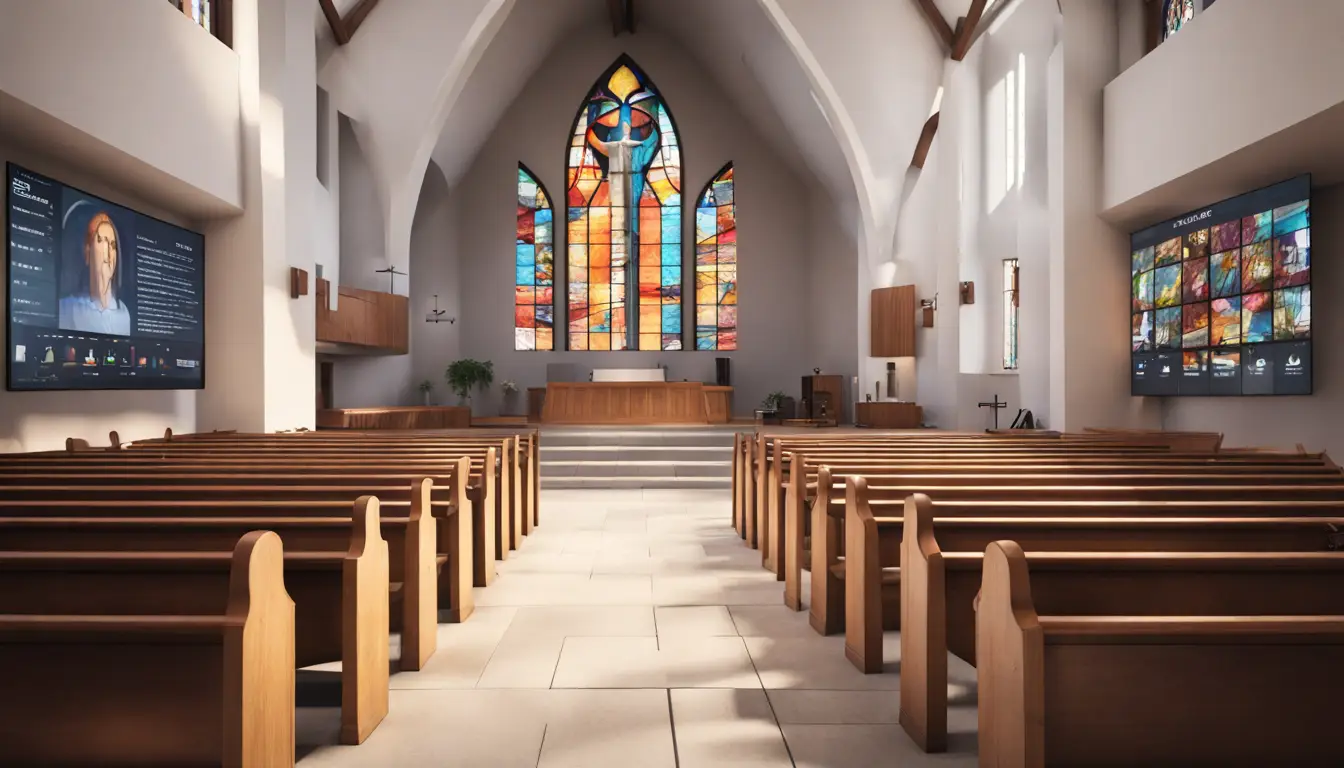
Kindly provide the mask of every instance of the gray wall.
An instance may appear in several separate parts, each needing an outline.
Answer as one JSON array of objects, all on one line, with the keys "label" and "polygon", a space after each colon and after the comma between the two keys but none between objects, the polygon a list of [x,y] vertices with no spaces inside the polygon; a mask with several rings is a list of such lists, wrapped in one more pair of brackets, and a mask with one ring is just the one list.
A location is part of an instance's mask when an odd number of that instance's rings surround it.
[{"label": "gray wall", "polygon": [[[673,379],[713,381],[715,356],[733,358],[734,411],[747,415],[770,390],[781,389],[797,396],[799,377],[816,366],[849,376],[856,368],[854,333],[855,244],[832,234],[842,229],[829,223],[813,187],[779,160],[715,83],[686,53],[659,35],[613,38],[599,28],[569,40],[549,56],[509,109],[451,196],[457,207],[460,288],[459,351],[462,356],[494,361],[497,382],[509,378],[524,388],[544,385],[547,362],[570,362],[584,371],[593,367],[646,367],[662,361]],[[622,52],[629,53],[656,83],[673,111],[683,148],[684,264],[692,268],[691,207],[704,184],[726,161],[735,163],[739,227],[740,323],[738,352],[517,352],[513,350],[514,212],[516,165],[520,160],[537,173],[553,197],[564,195],[565,150],[576,110],[597,76]],[[447,248],[412,253],[412,274],[418,275],[413,291],[452,294],[451,268],[425,261],[455,258]],[[415,348],[415,371],[440,371],[452,360],[452,344],[426,345]],[[477,414],[490,414],[499,410],[499,387],[477,400]],[[818,220],[829,229],[819,242],[813,231]],[[423,306],[416,302],[412,322],[423,324]],[[556,253],[565,253],[559,232]],[[820,322],[826,333],[813,329]]]},{"label": "gray wall", "polygon": [[1226,446],[1269,446],[1290,448],[1301,442],[1310,450],[1329,450],[1336,459],[1344,454],[1344,358],[1337,353],[1344,341],[1344,314],[1334,311],[1332,296],[1344,295],[1344,269],[1340,267],[1344,254],[1344,184],[1314,190],[1312,202],[1312,288],[1315,299],[1323,299],[1325,311],[1313,313],[1313,335],[1314,395],[1309,397],[1174,398],[1164,400],[1164,429],[1219,431],[1224,433]]}]

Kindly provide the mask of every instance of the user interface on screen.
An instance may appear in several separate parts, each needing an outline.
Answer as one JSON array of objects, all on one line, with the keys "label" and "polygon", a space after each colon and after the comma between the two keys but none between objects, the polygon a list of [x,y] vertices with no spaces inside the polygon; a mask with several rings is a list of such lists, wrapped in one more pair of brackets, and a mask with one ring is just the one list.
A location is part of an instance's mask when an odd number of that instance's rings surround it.
[{"label": "user interface on screen", "polygon": [[9,390],[114,389],[201,389],[204,379],[204,239],[201,235],[136,212],[9,163],[8,168],[8,385]]},{"label": "user interface on screen", "polygon": [[1312,393],[1310,176],[1302,176],[1200,209],[1131,235],[1132,395],[1304,395]]}]

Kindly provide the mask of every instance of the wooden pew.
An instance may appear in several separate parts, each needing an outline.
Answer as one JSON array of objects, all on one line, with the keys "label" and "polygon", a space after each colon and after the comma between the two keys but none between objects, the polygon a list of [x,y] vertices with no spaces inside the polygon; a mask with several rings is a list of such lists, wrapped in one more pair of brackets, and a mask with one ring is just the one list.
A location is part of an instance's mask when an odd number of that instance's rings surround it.
[{"label": "wooden pew", "polygon": [[[347,494],[317,489],[303,495],[278,493],[292,488],[279,486],[258,494],[246,486],[90,487],[78,486],[23,494],[31,498],[7,498],[0,488],[0,531],[6,532],[6,539],[24,543],[11,545],[13,549],[63,548],[59,543],[75,537],[75,528],[65,538],[58,527],[51,533],[58,545],[40,545],[35,531],[42,518],[81,518],[90,520],[184,518],[187,522],[197,518],[213,521],[240,518],[257,521],[348,517],[352,503]],[[449,510],[443,526],[428,513],[429,480],[420,480],[408,500],[380,502],[381,528],[392,550],[392,581],[404,584],[402,612],[398,620],[406,635],[404,662],[417,657],[420,665],[433,653],[438,615],[444,611],[449,622],[465,621],[473,611],[470,521]],[[289,548],[300,547],[305,551],[333,551],[329,530],[317,525],[313,542],[286,539]],[[87,523],[77,530],[84,536],[95,536]],[[296,528],[292,536],[309,536],[302,528]],[[449,537],[436,536],[436,530],[449,529]],[[205,540],[219,543],[217,534]],[[68,542],[64,547],[86,546]],[[195,529],[196,538],[207,535]]]},{"label": "wooden pew", "polygon": [[[1285,485],[1305,483],[1319,484],[1344,482],[1344,476],[1334,464],[1304,465],[1299,464],[1203,465],[1197,471],[1188,466],[1143,463],[1117,464],[1080,468],[1063,465],[1015,464],[1007,462],[991,469],[958,464],[922,465],[917,468],[865,459],[858,463],[839,463],[832,459],[813,459],[796,452],[791,459],[791,476],[813,479],[810,483],[788,482],[785,490],[783,534],[778,542],[783,551],[777,576],[785,581],[784,603],[795,610],[802,610],[802,570],[812,568],[812,553],[806,543],[811,532],[816,507],[824,507],[835,515],[844,493],[844,477],[861,476],[884,485],[900,484],[909,486],[958,484],[1047,485],[1059,481],[1074,484],[1116,485],[1147,484],[1159,477],[1164,485]],[[840,529],[825,526],[813,539],[821,546],[842,546]],[[817,482],[824,472],[829,482]]]},{"label": "wooden pew", "polygon": [[[980,766],[1091,768],[1095,766],[1334,766],[1340,763],[1337,729],[1338,695],[1344,684],[1344,619],[1336,586],[1304,584],[1297,573],[1286,579],[1321,601],[1256,586],[1249,607],[1270,607],[1270,613],[1237,612],[1239,600],[1216,601],[1215,613],[1113,610],[1107,605],[1087,615],[1058,611],[1042,594],[1038,565],[1013,542],[997,542],[986,550],[976,629]],[[1153,594],[1145,583],[1141,601],[1123,600],[1116,608],[1146,607]],[[1178,594],[1208,593],[1208,589],[1179,589]]]},{"label": "wooden pew", "polygon": [[[972,645],[973,619],[968,605],[948,607],[943,557],[950,552],[977,553],[991,542],[1010,536],[1031,552],[1334,552],[1344,545],[1337,532],[1344,524],[1344,504],[1338,507],[1338,517],[935,517],[941,506],[918,494],[905,502],[904,534],[898,542],[884,537],[879,558],[889,562],[893,543],[899,546],[902,680],[902,724],[917,743],[934,752],[944,747],[946,735],[948,624],[963,653]],[[881,625],[868,624],[863,637],[854,639],[855,657],[881,659]],[[853,485],[859,517],[865,517],[860,480]],[[859,586],[870,601],[872,577]],[[858,554],[872,563],[869,551]]]},{"label": "wooden pew", "polygon": [[225,592],[214,610],[193,615],[172,615],[159,612],[148,615],[0,615],[0,675],[9,705],[0,721],[0,759],[11,765],[113,765],[176,766],[201,764],[268,768],[295,764],[294,714],[295,692],[294,604],[285,590],[282,544],[276,534],[258,531],[245,535],[233,550]]},{"label": "wooden pew", "polygon": [[[493,483],[485,482],[466,488],[458,479],[463,473],[465,456],[452,460],[452,471],[445,471],[441,462],[419,463],[344,458],[315,460],[305,457],[216,458],[196,457],[162,459],[124,453],[69,454],[81,458],[66,462],[63,456],[0,455],[0,486],[24,481],[37,475],[79,476],[98,477],[109,482],[118,474],[160,473],[166,478],[181,475],[252,475],[271,483],[292,484],[295,480],[367,487],[367,478],[375,476],[392,480],[427,477],[434,481],[434,494],[440,494],[434,505],[437,517],[444,517],[448,508],[470,508],[471,514],[452,517],[440,528],[441,554],[451,554],[444,547],[448,541],[469,540],[474,545],[471,561],[475,586],[487,586],[494,578],[495,526]],[[440,490],[450,495],[451,501],[444,503]]]},{"label": "wooden pew", "polygon": [[[874,485],[865,481],[864,487],[879,536],[891,535],[899,542],[905,497],[922,492],[942,502],[953,502],[944,507],[949,515],[995,516],[1017,514],[1034,516],[1054,514],[1046,510],[1055,505],[1070,505],[1070,514],[1097,516],[1112,514],[1179,514],[1171,505],[1178,502],[1204,502],[1206,507],[1181,510],[1187,516],[1266,516],[1264,505],[1246,508],[1240,502],[1321,502],[1321,506],[1295,505],[1297,516],[1335,515],[1344,501],[1344,482],[1275,485],[1261,484],[1239,485],[1234,478],[1215,486],[1175,486],[1165,484],[1163,477],[1129,478],[1121,485],[1069,485],[1065,475],[1051,485],[964,485]],[[842,547],[847,554],[852,538],[849,529],[849,502],[842,506],[834,503],[814,504],[812,514],[810,623],[819,632],[826,634],[837,632],[846,620],[835,607],[848,604],[843,579],[848,566],[839,567]],[[895,573],[887,574],[890,593],[885,604],[895,607],[900,597]],[[899,626],[890,610],[884,615],[889,629]],[[1017,507],[989,511],[1000,503],[1016,503]],[[1074,507],[1076,502],[1101,502]],[[865,534],[859,531],[852,533],[861,540]],[[884,565],[896,566],[894,558]],[[885,484],[887,478],[872,478]]]}]

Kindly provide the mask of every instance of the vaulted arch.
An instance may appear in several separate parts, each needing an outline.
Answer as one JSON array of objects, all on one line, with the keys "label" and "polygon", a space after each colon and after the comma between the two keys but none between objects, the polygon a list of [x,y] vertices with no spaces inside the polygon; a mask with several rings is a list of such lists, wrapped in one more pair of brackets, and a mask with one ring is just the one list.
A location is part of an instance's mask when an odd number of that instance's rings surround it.
[{"label": "vaulted arch", "polygon": [[681,153],[679,135],[671,113],[654,84],[628,56],[622,55],[600,76],[577,111],[567,146],[567,266],[568,348],[572,350],[682,350],[682,228]]}]

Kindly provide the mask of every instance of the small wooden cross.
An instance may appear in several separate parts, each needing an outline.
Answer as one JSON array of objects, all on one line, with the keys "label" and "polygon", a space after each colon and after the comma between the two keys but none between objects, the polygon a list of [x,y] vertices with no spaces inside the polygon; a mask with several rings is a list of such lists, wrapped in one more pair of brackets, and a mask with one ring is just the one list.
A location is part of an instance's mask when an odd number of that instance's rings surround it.
[{"label": "small wooden cross", "polygon": [[999,401],[996,393],[992,402],[982,402],[978,404],[978,408],[989,408],[993,409],[994,423],[994,428],[996,431],[999,427],[998,422],[998,417],[999,411],[1007,406],[1007,401]]}]

